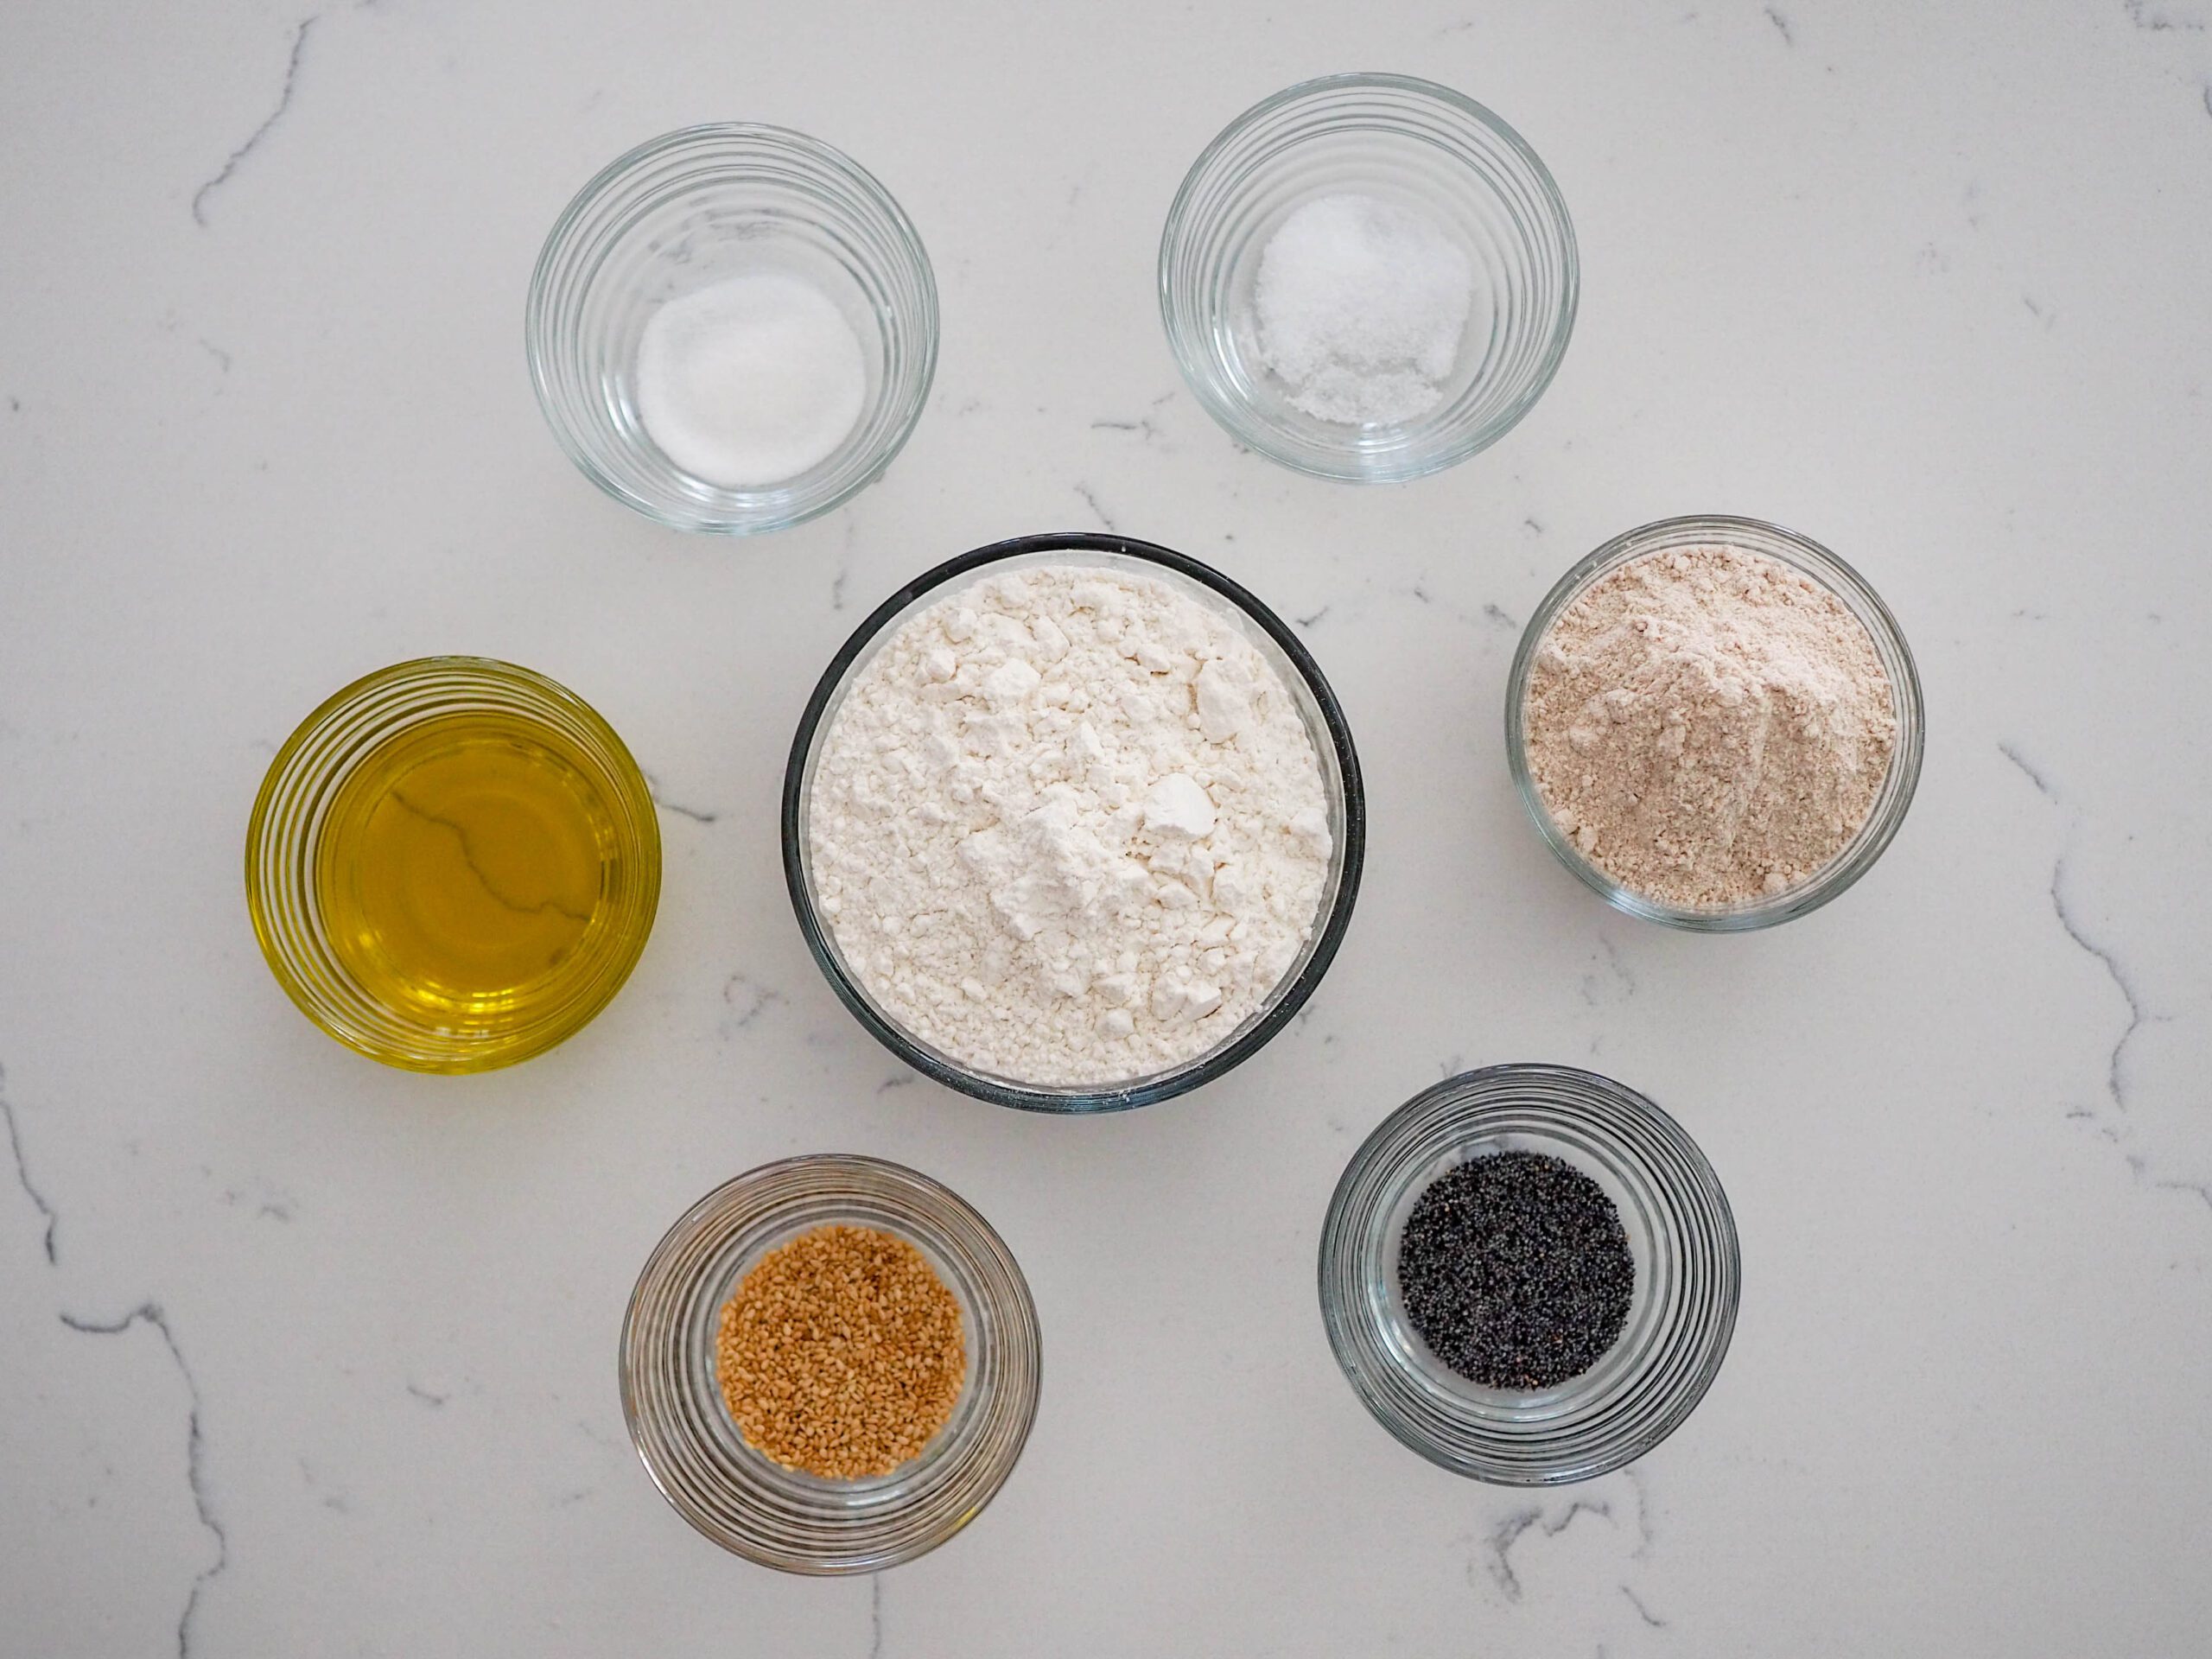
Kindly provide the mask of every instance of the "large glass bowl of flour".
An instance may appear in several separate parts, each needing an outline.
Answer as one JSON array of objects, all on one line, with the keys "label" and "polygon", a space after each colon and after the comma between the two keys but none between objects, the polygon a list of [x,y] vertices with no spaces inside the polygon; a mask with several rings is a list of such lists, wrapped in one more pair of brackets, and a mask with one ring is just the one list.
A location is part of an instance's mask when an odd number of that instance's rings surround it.
[{"label": "large glass bowl of flour", "polygon": [[[796,734],[783,789],[782,843],[788,886],[800,927],[829,982],[861,1025],[910,1066],[966,1093],[1004,1106],[1060,1114],[1129,1109],[1198,1088],[1263,1047],[1306,1002],[1332,961],[1351,915],[1364,849],[1364,799],[1356,753],[1342,711],[1318,664],[1282,620],[1246,590],[1204,564],[1166,548],[1105,534],[1058,533],[1025,537],[965,553],[912,582],[880,605],[835,655],[810,700]],[[1041,679],[1020,656],[996,664],[977,687],[964,670],[918,648],[906,625],[959,617],[961,600],[1011,577],[1040,584],[1095,573],[1105,587],[1134,588],[1203,613],[1230,680],[1215,678],[1212,657],[1188,683],[1187,742],[1170,732],[1133,745],[1128,732],[1108,723],[1124,712],[1102,689]],[[883,702],[959,698],[967,686],[959,755],[932,747],[946,722],[905,730]],[[906,994],[893,979],[902,931],[931,962],[931,982],[962,995],[940,1020],[923,997]],[[1028,776],[1030,715],[997,729],[1010,711],[1037,711],[1036,729],[1065,736]],[[1175,639],[1127,639],[1130,661],[1160,652],[1159,674],[1173,680]],[[1175,944],[1147,947],[1141,964],[1116,928],[1141,925]],[[1045,717],[1068,696],[1098,706],[1082,721]],[[1157,774],[1129,783],[1124,756],[1157,754]],[[947,938],[977,960],[973,973],[946,974]],[[1104,824],[1099,802],[1122,791],[1122,819]],[[986,605],[955,631],[1005,622]],[[849,922],[847,906],[872,905],[865,927]],[[1020,1064],[983,1063],[982,1051],[1020,1057]],[[873,758],[857,785],[852,757]],[[826,754],[834,799],[821,799]],[[1142,822],[1125,847],[1117,825]],[[1100,772],[1083,770],[1084,753],[1099,755]],[[1007,811],[976,804],[1008,797]]]}]

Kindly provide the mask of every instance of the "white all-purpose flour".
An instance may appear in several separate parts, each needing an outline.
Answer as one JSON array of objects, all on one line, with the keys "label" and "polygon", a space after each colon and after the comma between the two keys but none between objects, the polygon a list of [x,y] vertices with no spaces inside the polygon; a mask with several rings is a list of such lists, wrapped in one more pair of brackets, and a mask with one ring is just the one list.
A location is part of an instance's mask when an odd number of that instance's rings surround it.
[{"label": "white all-purpose flour", "polygon": [[1233,620],[1165,581],[1117,569],[1049,564],[986,577],[902,624],[852,683],[826,735],[811,790],[810,837],[817,893],[842,956],[871,995],[914,1034],[969,1066],[1039,1085],[1113,1084],[1175,1065],[1211,1048],[1263,1001],[1305,945],[1326,883],[1332,845],[1319,762],[1288,687]]}]

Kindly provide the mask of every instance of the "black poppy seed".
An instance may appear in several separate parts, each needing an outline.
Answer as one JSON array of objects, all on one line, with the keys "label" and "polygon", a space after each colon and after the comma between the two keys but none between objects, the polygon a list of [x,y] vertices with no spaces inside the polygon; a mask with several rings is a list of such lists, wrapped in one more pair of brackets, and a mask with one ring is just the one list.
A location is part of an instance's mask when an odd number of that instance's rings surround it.
[{"label": "black poppy seed", "polygon": [[1409,1322],[1436,1357],[1453,1371],[1483,1387],[1523,1392],[1551,1389],[1590,1370],[1616,1342],[1627,1319],[1635,1285],[1635,1263],[1617,1207],[1594,1179],[1559,1158],[1526,1151],[1476,1157],[1437,1178],[1417,1199],[1405,1224],[1398,1254],[1398,1281]]}]

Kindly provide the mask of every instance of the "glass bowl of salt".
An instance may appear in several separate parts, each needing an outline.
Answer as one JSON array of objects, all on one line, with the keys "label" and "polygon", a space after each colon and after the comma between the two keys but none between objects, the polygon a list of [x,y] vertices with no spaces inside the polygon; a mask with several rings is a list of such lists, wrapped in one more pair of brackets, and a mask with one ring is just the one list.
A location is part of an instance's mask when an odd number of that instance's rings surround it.
[{"label": "glass bowl of salt", "polygon": [[524,326],[533,386],[555,437],[588,478],[628,507],[676,529],[748,535],[788,527],[831,510],[881,475],[918,419],[935,372],[938,306],[931,262],[913,226],[882,184],[835,148],[803,134],[758,124],[716,124],[668,132],[617,158],[581,190],[550,232],[531,279]]},{"label": "glass bowl of salt", "polygon": [[1159,256],[1160,303],[1169,345],[1197,398],[1238,443],[1303,473],[1350,482],[1394,483],[1446,469],[1497,442],[1531,409],[1555,373],[1572,330],[1579,291],[1576,244],[1567,211],[1548,169],[1519,135],[1485,107],[1448,88],[1408,76],[1360,73],[1303,82],[1267,99],[1233,121],[1192,165],[1167,216]]}]

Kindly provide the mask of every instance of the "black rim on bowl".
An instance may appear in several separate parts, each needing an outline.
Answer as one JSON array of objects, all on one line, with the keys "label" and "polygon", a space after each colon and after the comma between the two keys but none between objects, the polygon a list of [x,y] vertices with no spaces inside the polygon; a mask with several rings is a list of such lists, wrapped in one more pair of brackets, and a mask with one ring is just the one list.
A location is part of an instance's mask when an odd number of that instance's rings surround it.
[{"label": "black rim on bowl", "polygon": [[[1114,1111],[1143,1106],[1189,1091],[1225,1073],[1257,1052],[1296,1014],[1326,973],[1348,926],[1363,865],[1366,806],[1357,758],[1340,705],[1313,658],[1287,623],[1245,588],[1200,562],[1161,545],[1118,536],[1084,532],[1046,532],[1006,539],[953,557],[906,585],[874,609],[832,658],[808,701],[792,742],[780,804],[783,861],[794,912],[810,953],[837,995],[865,1028],[902,1061],[936,1081],[977,1098],[1021,1109],[1062,1114]],[[1268,1001],[1230,1039],[1180,1066],[1117,1084],[1060,1088],[1039,1087],[972,1071],[921,1043],[876,1006],[845,965],[811,893],[806,841],[812,764],[818,741],[857,663],[925,598],[990,565],[1016,558],[1053,553],[1103,555],[1150,565],[1216,594],[1268,638],[1297,675],[1319,717],[1315,738],[1325,783],[1332,769],[1340,781],[1332,886],[1300,958]]]}]

